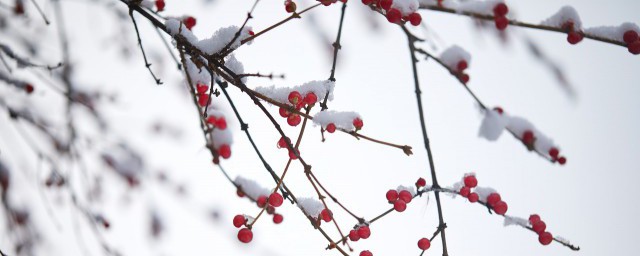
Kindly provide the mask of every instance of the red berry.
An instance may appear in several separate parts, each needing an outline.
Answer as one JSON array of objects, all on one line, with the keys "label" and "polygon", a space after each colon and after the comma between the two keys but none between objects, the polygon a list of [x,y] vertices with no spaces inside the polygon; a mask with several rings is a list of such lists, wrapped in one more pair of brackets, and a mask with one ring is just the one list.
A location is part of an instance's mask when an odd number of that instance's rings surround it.
[{"label": "red berry", "polygon": [[373,256],[373,255],[370,251],[366,250],[362,251],[359,255],[360,256]]},{"label": "red berry", "polygon": [[468,64],[466,60],[460,60],[457,65],[457,71],[460,72],[461,72],[467,69],[468,68]]},{"label": "red berry", "polygon": [[493,12],[495,16],[505,16],[508,12],[509,10],[506,4],[502,3],[499,3],[494,7]]},{"label": "red berry", "polygon": [[533,215],[530,215],[529,219],[529,223],[532,224],[536,222],[541,220],[540,216],[536,214],[531,214]]},{"label": "red berry", "polygon": [[208,116],[210,117],[207,117],[206,121],[208,124],[215,125],[215,123],[217,119],[213,116]]},{"label": "red berry", "polygon": [[559,150],[557,148],[553,147],[548,151],[548,152],[550,156],[554,159],[557,159],[559,154]]},{"label": "red berry", "polygon": [[426,180],[423,178],[419,178],[416,182],[415,184],[418,188],[426,186]]},{"label": "red berry", "polygon": [[470,188],[465,186],[466,187],[462,187],[459,192],[461,196],[466,198],[467,197],[469,196],[470,192]]},{"label": "red berry", "polygon": [[158,12],[159,12],[163,11],[165,7],[165,3],[164,0],[156,0],[155,3],[156,8]]},{"label": "red berry", "polygon": [[334,123],[329,123],[326,127],[326,129],[325,130],[330,133],[334,133],[336,129],[336,127]]},{"label": "red berry", "polygon": [[247,228],[241,228],[243,229],[239,230],[237,237],[238,237],[238,240],[244,243],[248,243],[252,241],[253,235],[251,230]]},{"label": "red berry", "polygon": [[255,32],[251,30],[249,30],[248,33],[250,36],[254,36],[255,34]]},{"label": "red berry", "polygon": [[16,1],[14,8],[14,14],[19,15],[25,14],[24,13],[24,5],[22,1]]},{"label": "red berry", "polygon": [[295,12],[297,8],[296,4],[292,1],[286,1],[285,4],[285,8],[286,12],[291,13]]},{"label": "red berry", "polygon": [[638,40],[630,44],[628,44],[628,51],[633,54],[636,55],[640,54],[640,40]]},{"label": "red berry", "polygon": [[281,117],[285,117],[285,118],[289,116],[291,114],[286,108],[280,107],[279,109],[279,113]]},{"label": "red berry", "polygon": [[236,193],[238,197],[244,197],[245,195],[243,191],[241,189],[237,189]]},{"label": "red berry", "polygon": [[468,197],[469,202],[474,203],[478,201],[479,199],[479,195],[477,193],[473,192],[469,194]]},{"label": "red berry", "polygon": [[390,9],[393,3],[393,1],[391,0],[380,0],[379,2],[379,6],[383,9],[387,11]]},{"label": "red berry", "polygon": [[216,128],[223,130],[227,128],[227,124],[225,118],[223,117],[218,118],[220,119],[215,120],[214,126],[215,124]]},{"label": "red berry", "polygon": [[288,96],[288,100],[291,104],[296,105],[303,100],[303,99],[300,93],[296,91],[291,91]]},{"label": "red berry", "polygon": [[296,126],[300,124],[301,120],[301,119],[300,115],[296,114],[291,114],[287,119],[287,123],[291,126]]},{"label": "red berry", "polygon": [[401,190],[398,195],[399,199],[405,202],[406,203],[410,203],[412,200],[412,196],[410,192],[405,190]]},{"label": "red berry", "polygon": [[503,114],[504,112],[504,110],[500,107],[495,107],[492,109],[500,114]]},{"label": "red berry", "polygon": [[[289,155],[290,159],[294,160],[297,159],[298,159],[298,157],[294,152],[294,151],[289,150]],[[296,152],[298,152],[299,154],[299,152],[296,148]]]},{"label": "red berry", "polygon": [[209,101],[209,95],[207,94],[200,94],[198,100],[198,104],[202,107],[204,107],[208,105]]},{"label": "red berry", "polygon": [[236,215],[233,219],[233,225],[237,228],[239,228],[245,224],[247,220],[243,215]]},{"label": "red berry", "polygon": [[398,23],[401,21],[402,15],[400,11],[394,8],[392,8],[388,10],[386,14],[387,20],[391,23]]},{"label": "red berry", "polygon": [[365,5],[369,5],[375,0],[362,0],[362,3]]},{"label": "red berry", "polygon": [[25,90],[27,94],[31,94],[34,90],[34,86],[28,83],[26,85],[25,83],[24,90]]},{"label": "red berry", "polygon": [[274,214],[273,218],[273,222],[276,224],[280,224],[283,220],[283,215],[279,214]]},{"label": "red berry", "polygon": [[388,200],[391,204],[391,202],[395,202],[398,198],[398,192],[395,190],[388,190],[386,194],[387,201]]},{"label": "red berry", "polygon": [[509,20],[504,16],[495,16],[494,20],[496,29],[502,31],[506,29],[509,23]]},{"label": "red berry", "polygon": [[282,205],[284,200],[282,196],[278,193],[272,193],[269,197],[268,202],[269,200],[269,204],[275,207],[278,207]]},{"label": "red berry", "polygon": [[267,196],[263,195],[262,195],[258,197],[257,202],[258,207],[263,208],[266,206],[267,202]]},{"label": "red berry", "polygon": [[220,155],[222,158],[227,159],[231,156],[231,150],[229,145],[225,144],[218,149],[219,156]]},{"label": "red berry", "polygon": [[196,24],[196,19],[194,17],[190,16],[189,16],[184,19],[183,18],[183,22],[187,29],[191,30]]},{"label": "red berry", "polygon": [[463,73],[461,75],[460,73],[460,78],[464,84],[467,84],[469,82],[470,78],[471,77],[467,74]]},{"label": "red berry", "polygon": [[371,234],[370,229],[368,226],[362,226],[358,228],[357,233],[360,238],[365,239],[369,238]]},{"label": "red berry", "polygon": [[477,186],[478,182],[475,176],[473,175],[467,175],[469,176],[465,176],[463,180],[466,187],[473,188]]},{"label": "red berry", "polygon": [[317,102],[318,98],[315,93],[311,92],[304,97],[304,103],[310,106],[315,104]]},{"label": "red berry", "polygon": [[363,126],[363,122],[360,118],[356,118],[353,120],[353,124],[356,130],[360,130]]},{"label": "red berry", "polygon": [[532,223],[532,228],[537,234],[541,234],[541,233],[545,232],[546,228],[546,223],[544,221],[540,220],[536,221],[537,222]]},{"label": "red berry", "polygon": [[407,206],[406,202],[402,200],[396,200],[394,203],[394,209],[398,212],[402,212],[406,210]]},{"label": "red berry", "polygon": [[501,201],[501,196],[497,193],[491,193],[487,198],[487,204],[492,207],[498,202]]},{"label": "red berry", "polygon": [[320,214],[321,217],[323,221],[328,222],[329,222],[333,219],[332,218],[333,215],[331,211],[327,209],[323,209]]},{"label": "red berry", "polygon": [[582,41],[583,37],[583,35],[577,32],[573,31],[572,31],[568,33],[567,40],[570,44],[574,45]]},{"label": "red berry", "polygon": [[420,14],[416,12],[411,14],[408,17],[409,22],[414,26],[417,26],[421,24],[422,18]]},{"label": "red berry", "polygon": [[553,240],[553,238],[552,234],[548,232],[543,232],[545,233],[540,234],[538,239],[539,241],[542,245],[546,245],[550,244]]},{"label": "red berry", "polygon": [[422,251],[426,250],[430,248],[430,240],[426,238],[421,238],[418,242],[418,246]]},{"label": "red berry", "polygon": [[637,32],[633,30],[628,30],[630,31],[626,31],[623,36],[623,41],[628,44],[630,44],[639,40],[639,36]]},{"label": "red berry", "polygon": [[566,22],[562,24],[561,28],[565,31],[569,32],[574,30],[574,24],[573,20],[570,20],[566,21]]},{"label": "red berry", "polygon": [[287,141],[286,143],[285,137],[281,137],[277,144],[277,147],[280,148],[287,148],[288,144],[287,146]]},{"label": "red berry", "polygon": [[558,158],[558,163],[562,165],[566,164],[566,160],[567,161],[565,157],[563,156]]},{"label": "red berry", "polygon": [[534,142],[535,142],[535,138],[534,133],[530,130],[526,130],[522,135],[522,140],[525,145],[529,146],[533,146]]},{"label": "red berry", "polygon": [[348,234],[350,240],[356,242],[354,241],[358,241],[360,238],[360,236],[359,236],[357,231],[355,230],[351,230],[349,234],[349,236]]},{"label": "red berry", "polygon": [[266,207],[266,211],[268,214],[272,214],[275,213],[275,208],[272,206],[270,205]]},{"label": "red berry", "polygon": [[504,215],[506,213],[508,209],[508,205],[503,201],[498,201],[498,202],[494,204],[493,208],[494,212],[500,215]]}]

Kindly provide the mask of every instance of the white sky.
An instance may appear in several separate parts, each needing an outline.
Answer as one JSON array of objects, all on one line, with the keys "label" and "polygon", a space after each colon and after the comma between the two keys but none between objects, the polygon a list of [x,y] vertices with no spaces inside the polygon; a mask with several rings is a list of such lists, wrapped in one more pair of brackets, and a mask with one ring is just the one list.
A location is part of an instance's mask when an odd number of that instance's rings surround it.
[{"label": "white sky", "polygon": [[[569,162],[565,167],[554,165],[529,152],[508,134],[493,144],[476,136],[481,117],[472,99],[448,73],[432,61],[418,63],[426,118],[440,184],[446,186],[457,182],[465,172],[477,172],[479,184],[497,189],[509,206],[508,214],[525,217],[534,212],[541,215],[551,233],[562,236],[583,248],[577,254],[557,244],[541,247],[534,233],[515,227],[502,227],[502,218],[487,214],[486,209],[460,198],[443,197],[449,255],[631,255],[636,249],[639,214],[636,160],[640,151],[638,86],[640,59],[622,47],[586,40],[576,46],[569,45],[562,34],[510,27],[508,31],[534,39],[552,59],[561,64],[577,92],[575,101],[567,97],[546,67],[530,56],[517,36],[507,45],[488,33],[479,33],[469,18],[421,10],[423,21],[436,36],[439,49],[456,43],[471,53],[470,86],[488,106],[500,105],[511,113],[528,119],[560,145]],[[190,198],[178,198],[156,183],[143,184],[144,188],[128,192],[113,175],[106,175],[108,201],[99,209],[112,219],[113,227],[103,236],[126,255],[340,255],[335,251],[325,251],[326,241],[294,207],[286,203],[282,208],[285,220],[278,226],[265,217],[254,228],[254,241],[248,245],[238,243],[231,220],[236,213],[257,214],[257,207],[236,197],[235,190],[212,164],[203,143],[193,106],[181,89],[181,77],[149,24],[138,18],[146,50],[165,84],[157,87],[145,69],[133,34],[119,35],[111,15],[79,2],[66,1],[67,24],[73,24],[73,59],[78,61],[78,80],[119,95],[116,105],[103,104],[112,126],[144,152],[150,170],[165,169],[174,180],[185,182]],[[430,180],[427,158],[422,143],[406,39],[400,30],[379,16],[374,16],[382,29],[373,31],[367,22],[369,11],[358,1],[351,0],[348,6],[336,78],[335,100],[328,105],[332,109],[360,112],[365,123],[363,134],[414,147],[414,156],[406,157],[401,151],[334,133],[322,144],[319,129],[308,129],[300,151],[324,185],[350,209],[369,219],[389,208],[383,195],[389,189],[414,183],[419,176]],[[259,38],[250,46],[244,46],[236,52],[247,72],[286,74],[287,80],[249,79],[249,87],[274,84],[285,86],[328,78],[331,65],[330,49],[312,30],[307,15]],[[354,243],[355,255],[366,248],[376,255],[418,255],[417,239],[433,234],[437,225],[435,199],[423,197],[413,201],[405,212],[391,214],[373,225],[371,238]],[[581,15],[584,26],[617,25],[626,21],[639,23],[640,2],[619,0],[603,2],[595,1],[564,0],[560,1],[509,1],[509,8],[520,20],[537,23],[565,5],[573,5]],[[206,6],[199,1],[167,1],[168,15],[187,13],[199,18],[194,33],[204,38],[221,26],[240,25],[253,0],[217,1]],[[68,199],[64,193],[47,195],[63,204],[54,206],[63,227],[59,234],[45,212],[39,195],[23,193],[27,204],[39,210],[40,224],[48,227],[42,255],[85,255],[76,246]],[[276,150],[277,132],[246,96],[234,88],[230,90],[257,143],[274,170],[281,173],[287,158],[286,150]],[[232,159],[222,162],[230,174],[251,177],[265,186],[274,186],[225,102],[230,128],[235,130]],[[281,1],[260,1],[250,25],[258,31],[286,16]],[[147,239],[147,209],[151,205],[160,210],[169,232],[156,244]],[[340,5],[313,9],[312,14],[332,41],[336,35]],[[299,164],[294,164],[285,181],[297,196],[310,196],[314,193]],[[159,119],[183,130],[183,137],[178,141],[150,134],[147,120]],[[115,35],[131,47],[132,56],[123,64],[117,42],[105,39]],[[334,212],[344,232],[357,222],[333,206]],[[92,235],[84,227],[81,232],[90,251],[99,252]],[[439,238],[435,240],[426,255],[441,255]],[[209,220],[207,210],[215,208],[222,214],[219,222]],[[0,237],[1,248],[8,247],[8,237]],[[299,9],[312,3],[308,0],[298,2]],[[291,136],[298,130],[286,127],[285,132]],[[334,239],[338,233],[328,227]],[[277,108],[270,108],[277,117]]]}]

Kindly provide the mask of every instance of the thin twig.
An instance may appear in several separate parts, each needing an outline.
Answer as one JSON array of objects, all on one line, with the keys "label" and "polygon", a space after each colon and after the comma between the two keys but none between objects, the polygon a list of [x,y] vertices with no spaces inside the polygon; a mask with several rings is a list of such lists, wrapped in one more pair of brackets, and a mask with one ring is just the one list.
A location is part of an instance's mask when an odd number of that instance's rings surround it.
[{"label": "thin twig", "polygon": [[129,16],[130,16],[134,26],[138,42],[138,44],[140,48],[145,62],[145,66],[148,70],[150,74],[151,74],[157,85],[161,85],[162,81],[158,78],[156,76],[150,67],[152,65],[148,62],[146,54],[144,50],[136,21],[133,15],[133,10],[131,7],[129,10]]}]

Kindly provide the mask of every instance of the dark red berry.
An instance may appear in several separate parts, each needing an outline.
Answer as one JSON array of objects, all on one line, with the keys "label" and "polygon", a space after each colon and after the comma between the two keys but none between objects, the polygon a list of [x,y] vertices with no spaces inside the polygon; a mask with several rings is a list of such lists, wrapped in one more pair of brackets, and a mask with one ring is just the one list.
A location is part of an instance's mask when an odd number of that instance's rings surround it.
[{"label": "dark red berry", "polygon": [[392,8],[388,10],[386,14],[387,20],[391,23],[398,23],[401,21],[402,15],[400,11],[394,8]]},{"label": "dark red berry", "polygon": [[274,207],[270,205],[266,207],[266,211],[268,214],[272,214],[275,213],[275,207]]},{"label": "dark red berry", "polygon": [[469,82],[470,78],[471,77],[467,74],[463,73],[461,75],[460,73],[460,78],[463,83],[466,84]]},{"label": "dark red berry", "polygon": [[285,9],[287,13],[292,13],[296,11],[297,7],[295,3],[296,2],[290,1],[286,1],[285,4]]},{"label": "dark red berry", "polygon": [[542,245],[546,245],[550,244],[553,240],[553,238],[552,234],[548,232],[543,232],[545,233],[540,234],[538,239],[539,241]]},{"label": "dark red berry", "polygon": [[282,205],[284,200],[282,196],[278,193],[273,193],[269,196],[268,200],[270,205],[275,206],[273,207],[278,207]]},{"label": "dark red berry", "polygon": [[241,228],[243,229],[239,230],[237,237],[238,237],[238,240],[244,243],[248,243],[252,241],[253,235],[251,230],[247,228]]},{"label": "dark red berry", "polygon": [[475,176],[473,175],[467,175],[469,176],[465,176],[463,180],[466,187],[473,188],[477,186],[478,182]]},{"label": "dark red berry", "polygon": [[323,209],[320,214],[321,217],[323,221],[328,222],[330,222],[332,219],[333,215],[331,211],[327,209]]},{"label": "dark red berry", "polygon": [[229,145],[225,144],[218,149],[219,156],[220,155],[222,158],[227,159],[231,156],[231,150]]},{"label": "dark red berry", "polygon": [[412,200],[412,196],[410,192],[405,190],[399,191],[398,198],[406,203],[410,203]]},{"label": "dark red berry", "polygon": [[353,124],[356,130],[360,130],[363,126],[363,122],[360,118],[356,118],[353,120]]},{"label": "dark red berry", "polygon": [[525,145],[529,146],[533,146],[534,142],[535,142],[535,138],[534,133],[530,130],[526,130],[522,135],[522,140]]},{"label": "dark red berry", "polygon": [[28,83],[26,85],[25,83],[24,89],[27,94],[31,94],[34,90],[34,86]]},{"label": "dark red berry", "polygon": [[422,251],[426,250],[430,248],[430,240],[426,238],[421,238],[418,242],[418,246]]},{"label": "dark red berry", "polygon": [[[289,150],[289,155],[290,159],[294,160],[298,159],[298,157],[294,152],[294,151]],[[299,152],[296,148],[296,153],[297,151],[299,155]]]},{"label": "dark red berry", "polygon": [[267,202],[267,196],[263,195],[259,196],[257,200],[256,199],[258,207],[262,208],[266,206]]},{"label": "dark red berry", "polygon": [[286,108],[280,107],[279,109],[279,113],[281,117],[285,117],[285,118],[289,116],[290,114],[290,113]]},{"label": "dark red berry", "polygon": [[334,123],[329,123],[326,127],[326,129],[325,130],[330,133],[334,133],[336,129],[336,127]]},{"label": "dark red berry", "polygon": [[501,201],[501,196],[497,193],[491,193],[487,198],[487,204],[492,207],[498,202]]},{"label": "dark red berry", "polygon": [[502,3],[499,3],[494,7],[493,12],[495,16],[505,16],[508,12],[509,10],[506,4]]},{"label": "dark red berry", "polygon": [[273,222],[276,224],[280,224],[283,220],[283,215],[279,214],[274,214],[273,218]]},{"label": "dark red berry", "polygon": [[466,187],[462,187],[459,192],[461,196],[466,198],[467,197],[469,196],[470,192],[470,188],[465,186]]},{"label": "dark red berry", "polygon": [[359,255],[360,256],[373,256],[373,255],[370,251],[366,250],[362,251]]},{"label": "dark red berry", "polygon": [[415,184],[418,188],[426,186],[426,180],[423,178],[419,178],[416,182]]},{"label": "dark red berry", "polygon": [[375,0],[362,0],[362,3],[365,5],[369,5]]},{"label": "dark red berry", "polygon": [[573,31],[570,31],[567,36],[567,40],[570,44],[574,45],[582,41],[583,39],[583,35],[577,32]]},{"label": "dark red berry", "polygon": [[300,115],[296,114],[291,114],[287,119],[287,123],[291,126],[295,126],[299,125],[302,119],[301,119]]},{"label": "dark red berry", "polygon": [[557,148],[553,147],[548,151],[548,152],[550,156],[554,159],[557,159],[559,154],[559,150]]},{"label": "dark red berry", "polygon": [[503,114],[504,112],[504,110],[500,107],[495,107],[492,109],[500,114]]},{"label": "dark red berry", "polygon": [[540,216],[536,214],[531,214],[533,215],[530,215],[529,219],[529,223],[532,224],[536,222],[541,220]]},{"label": "dark red berry", "polygon": [[467,69],[468,68],[468,64],[466,60],[460,60],[457,65],[456,68],[457,66],[457,71],[460,72],[461,72]]},{"label": "dark red berry", "polygon": [[362,226],[358,228],[357,232],[359,237],[363,239],[366,239],[370,237],[371,233],[370,228],[367,226]]},{"label": "dark red berry", "polygon": [[500,215],[504,215],[506,213],[508,209],[508,205],[503,201],[498,201],[498,202],[494,204],[493,208],[494,212]]},{"label": "dark red berry", "polygon": [[402,212],[406,210],[407,206],[406,202],[402,200],[396,200],[394,203],[394,209],[398,212]]},{"label": "dark red berry", "polygon": [[408,18],[409,22],[414,26],[419,26],[421,24],[422,18],[420,14],[416,12],[413,13],[408,16]]},{"label": "dark red berry", "polygon": [[630,44],[628,44],[628,51],[633,54],[636,55],[640,54],[640,40],[638,40]]},{"label": "dark red berry", "polygon": [[309,92],[304,98],[304,103],[310,106],[315,104],[317,102],[318,98],[316,94],[312,92]]},{"label": "dark red berry", "polygon": [[558,163],[562,165],[565,165],[567,160],[566,159],[564,156],[558,158]]},{"label": "dark red berry", "polygon": [[626,31],[623,36],[623,41],[628,44],[630,44],[639,40],[639,37],[638,32],[637,32],[633,30],[628,30],[630,31]]},{"label": "dark red berry", "polygon": [[163,0],[156,0],[155,3],[156,8],[158,12],[160,12],[164,10],[165,6],[165,1]]},{"label": "dark red berry", "polygon": [[386,194],[386,197],[389,202],[395,202],[398,198],[398,192],[395,190],[388,190]]},{"label": "dark red berry", "polygon": [[233,225],[237,228],[239,228],[245,224],[247,220],[244,215],[236,215],[233,219]]},{"label": "dark red berry", "polygon": [[360,238],[360,236],[359,236],[357,231],[355,230],[351,230],[349,233],[349,239],[354,242],[359,240]]},{"label": "dark red berry", "polygon": [[479,199],[479,195],[477,193],[473,192],[471,192],[468,196],[468,198],[469,202],[474,203],[478,201]]},{"label": "dark red berry", "polygon": [[536,221],[537,222],[532,223],[532,228],[537,234],[541,234],[541,233],[545,232],[546,228],[546,223],[544,221],[540,220]]},{"label": "dark red berry", "polygon": [[379,6],[383,9],[388,11],[391,7],[393,3],[393,1],[391,0],[380,0],[379,2]]},{"label": "dark red berry", "polygon": [[185,18],[184,17],[183,22],[187,29],[191,30],[196,24],[196,19],[194,17],[190,16],[189,16]]},{"label": "dark red berry", "polygon": [[494,20],[496,29],[502,31],[506,29],[509,23],[509,20],[504,16],[495,16]]}]

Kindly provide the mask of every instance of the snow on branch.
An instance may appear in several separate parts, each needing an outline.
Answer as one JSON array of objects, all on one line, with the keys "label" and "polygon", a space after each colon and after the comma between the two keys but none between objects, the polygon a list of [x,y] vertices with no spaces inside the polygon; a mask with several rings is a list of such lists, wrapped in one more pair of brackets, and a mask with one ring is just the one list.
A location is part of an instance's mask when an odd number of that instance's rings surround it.
[{"label": "snow on branch", "polygon": [[335,82],[330,81],[326,80],[317,80],[308,82],[301,85],[290,87],[277,87],[274,85],[267,87],[257,87],[255,91],[268,97],[276,101],[284,104],[288,104],[290,103],[288,98],[290,93],[294,91],[298,91],[301,95],[305,95],[312,92],[316,95],[321,98],[328,93],[328,97],[326,98],[330,101],[333,100],[333,91],[335,86]]}]

